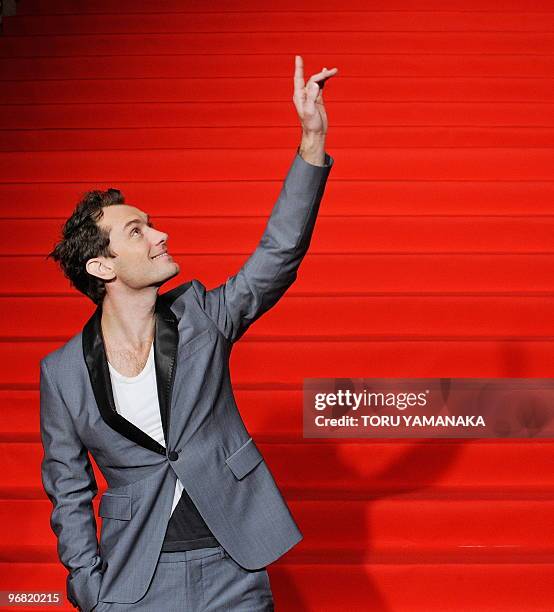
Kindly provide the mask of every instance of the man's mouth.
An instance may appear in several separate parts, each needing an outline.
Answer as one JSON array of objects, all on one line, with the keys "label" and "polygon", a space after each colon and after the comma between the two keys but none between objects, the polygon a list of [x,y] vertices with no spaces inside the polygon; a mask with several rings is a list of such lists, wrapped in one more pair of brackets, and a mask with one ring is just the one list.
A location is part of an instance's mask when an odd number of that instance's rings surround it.
[{"label": "man's mouth", "polygon": [[164,258],[164,257],[167,258],[172,257],[168,254],[167,250],[166,252],[161,253],[151,258],[153,259]]}]

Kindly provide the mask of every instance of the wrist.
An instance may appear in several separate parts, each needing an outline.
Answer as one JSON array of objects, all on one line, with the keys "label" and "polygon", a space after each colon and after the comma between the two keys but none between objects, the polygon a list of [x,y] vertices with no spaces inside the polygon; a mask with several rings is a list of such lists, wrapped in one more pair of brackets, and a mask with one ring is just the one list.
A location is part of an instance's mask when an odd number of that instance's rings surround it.
[{"label": "wrist", "polygon": [[299,147],[298,152],[304,160],[315,165],[323,166],[325,157],[325,134],[309,132],[303,132],[301,143]]}]

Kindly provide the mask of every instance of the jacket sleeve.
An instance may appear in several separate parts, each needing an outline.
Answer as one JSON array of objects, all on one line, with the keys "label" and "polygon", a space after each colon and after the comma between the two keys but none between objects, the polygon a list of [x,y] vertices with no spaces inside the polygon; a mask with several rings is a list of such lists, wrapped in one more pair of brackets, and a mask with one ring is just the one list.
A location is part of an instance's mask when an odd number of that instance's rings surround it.
[{"label": "jacket sleeve", "polygon": [[57,537],[57,549],[60,560],[69,572],[66,584],[68,600],[76,607],[85,612],[89,612],[98,602],[104,564],[98,553],[98,542],[92,500],[97,493],[97,485],[86,447],[82,444],[66,406],[49,373],[43,358],[40,368],[40,428],[44,454],[41,465],[41,476],[44,489],[53,506],[50,521],[51,527]]},{"label": "jacket sleeve", "polygon": [[299,266],[308,249],[328,176],[334,161],[326,152],[323,166],[314,165],[304,160],[297,151],[258,246],[238,272],[218,287],[208,290],[196,279],[192,279],[192,285],[203,308],[230,342],[236,342],[252,323],[275,304],[295,280]]}]

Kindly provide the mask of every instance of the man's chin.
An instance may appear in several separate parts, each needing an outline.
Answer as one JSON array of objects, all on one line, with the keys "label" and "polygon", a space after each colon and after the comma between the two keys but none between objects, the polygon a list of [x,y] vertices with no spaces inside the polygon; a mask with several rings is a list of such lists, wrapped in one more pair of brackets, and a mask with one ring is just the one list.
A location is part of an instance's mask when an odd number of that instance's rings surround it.
[{"label": "man's chin", "polygon": [[175,265],[171,266],[168,265],[169,270],[165,271],[165,274],[160,274],[160,279],[156,282],[152,284],[159,286],[161,286],[171,279],[178,275],[180,273],[180,269],[179,265],[175,262]]}]

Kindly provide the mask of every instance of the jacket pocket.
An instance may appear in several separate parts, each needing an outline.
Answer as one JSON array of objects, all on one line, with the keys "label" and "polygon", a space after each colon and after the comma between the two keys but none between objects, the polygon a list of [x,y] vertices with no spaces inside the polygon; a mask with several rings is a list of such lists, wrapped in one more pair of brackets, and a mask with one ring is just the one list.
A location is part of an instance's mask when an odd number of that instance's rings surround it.
[{"label": "jacket pocket", "polygon": [[232,471],[236,478],[240,480],[256,467],[263,459],[263,457],[253,441],[251,436],[246,442],[229,456],[225,460],[226,463]]},{"label": "jacket pocket", "polygon": [[179,349],[181,357],[187,357],[201,348],[212,340],[212,331],[208,328],[187,342]]},{"label": "jacket pocket", "polygon": [[122,520],[131,520],[131,497],[128,495],[113,495],[105,492],[100,501],[98,515],[107,518],[112,518]]}]

